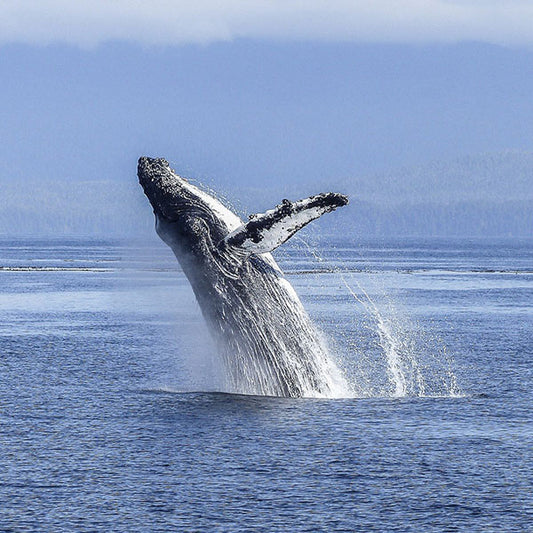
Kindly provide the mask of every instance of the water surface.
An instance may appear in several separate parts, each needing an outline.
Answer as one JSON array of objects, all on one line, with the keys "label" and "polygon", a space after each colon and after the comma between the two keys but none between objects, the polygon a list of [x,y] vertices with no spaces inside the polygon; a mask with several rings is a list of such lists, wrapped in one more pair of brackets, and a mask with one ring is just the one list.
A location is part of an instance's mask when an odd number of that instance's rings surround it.
[{"label": "water surface", "polygon": [[330,347],[352,385],[352,397],[324,400],[251,397],[220,393],[223,372],[187,282],[165,245],[83,240],[59,241],[28,240],[0,242],[0,473],[0,531],[528,531],[533,519],[532,418],[533,242],[405,241],[370,243],[328,240],[317,256],[301,241],[281,249],[277,257],[305,306],[327,336]]}]

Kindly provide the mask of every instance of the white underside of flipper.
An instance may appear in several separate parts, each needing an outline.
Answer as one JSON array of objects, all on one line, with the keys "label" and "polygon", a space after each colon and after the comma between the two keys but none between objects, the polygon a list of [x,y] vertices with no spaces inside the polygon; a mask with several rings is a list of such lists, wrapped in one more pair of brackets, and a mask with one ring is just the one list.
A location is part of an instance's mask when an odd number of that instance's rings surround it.
[{"label": "white underside of flipper", "polygon": [[295,202],[285,200],[275,208],[258,215],[253,215],[247,223],[240,226],[229,233],[223,241],[225,246],[232,246],[250,253],[261,254],[270,252],[286,241],[299,230],[310,222],[348,202],[345,196],[333,193],[326,193]]}]

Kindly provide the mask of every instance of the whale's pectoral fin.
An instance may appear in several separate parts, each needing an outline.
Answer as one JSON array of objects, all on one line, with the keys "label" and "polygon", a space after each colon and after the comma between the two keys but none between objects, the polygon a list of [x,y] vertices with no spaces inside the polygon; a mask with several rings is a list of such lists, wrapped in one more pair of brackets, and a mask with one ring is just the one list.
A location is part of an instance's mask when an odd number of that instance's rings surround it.
[{"label": "whale's pectoral fin", "polygon": [[263,253],[270,252],[289,239],[293,234],[313,220],[320,216],[348,203],[348,196],[336,193],[324,193],[294,202],[285,200],[273,209],[261,214],[252,215],[247,223],[240,226],[226,236],[220,245],[234,247],[252,253]]}]

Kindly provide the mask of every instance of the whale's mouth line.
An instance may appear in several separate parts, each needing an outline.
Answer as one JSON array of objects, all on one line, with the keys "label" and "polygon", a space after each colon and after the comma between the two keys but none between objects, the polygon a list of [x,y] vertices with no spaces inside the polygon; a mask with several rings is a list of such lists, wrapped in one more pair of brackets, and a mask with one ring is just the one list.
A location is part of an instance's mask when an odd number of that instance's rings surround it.
[{"label": "whale's mouth line", "polygon": [[177,222],[177,219],[172,218],[166,215],[157,207],[152,206],[153,208],[153,212],[155,216],[165,222],[169,223],[173,223]]}]

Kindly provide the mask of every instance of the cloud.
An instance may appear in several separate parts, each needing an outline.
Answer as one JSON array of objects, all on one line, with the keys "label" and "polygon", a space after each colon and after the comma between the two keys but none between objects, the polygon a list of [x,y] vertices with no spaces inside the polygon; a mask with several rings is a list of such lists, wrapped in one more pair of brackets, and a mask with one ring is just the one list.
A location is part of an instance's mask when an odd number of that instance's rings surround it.
[{"label": "cloud", "polygon": [[173,45],[189,43],[207,43],[242,38],[335,41],[412,43],[479,41],[502,44],[530,46],[533,42],[533,2],[528,0],[261,0],[93,0],[87,3],[69,0],[2,0],[0,4],[0,44],[13,43],[47,44],[52,43],[67,43],[89,48],[107,41],[118,40],[159,45]]}]

